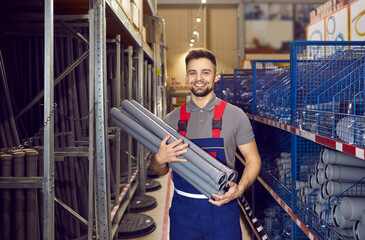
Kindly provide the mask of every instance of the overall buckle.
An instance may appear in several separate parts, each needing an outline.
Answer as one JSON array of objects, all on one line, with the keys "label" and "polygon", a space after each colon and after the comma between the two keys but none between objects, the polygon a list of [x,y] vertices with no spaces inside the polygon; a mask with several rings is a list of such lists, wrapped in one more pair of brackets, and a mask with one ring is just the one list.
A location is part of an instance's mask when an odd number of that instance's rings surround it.
[{"label": "overall buckle", "polygon": [[222,128],[222,118],[214,118],[213,117],[212,122],[213,129],[217,129],[221,130]]}]

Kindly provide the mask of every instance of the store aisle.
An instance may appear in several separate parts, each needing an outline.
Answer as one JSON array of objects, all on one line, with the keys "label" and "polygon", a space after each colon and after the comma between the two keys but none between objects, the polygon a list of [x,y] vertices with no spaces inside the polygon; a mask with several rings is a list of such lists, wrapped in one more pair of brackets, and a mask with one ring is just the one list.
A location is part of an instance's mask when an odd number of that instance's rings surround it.
[{"label": "store aisle", "polygon": [[[170,205],[174,189],[170,173],[166,175],[153,180],[159,181],[161,185],[161,189],[156,191],[148,192],[145,194],[155,197],[157,201],[158,205],[157,207],[151,210],[142,213],[152,217],[156,223],[156,227],[155,231],[145,236],[137,238],[131,240],[170,240],[168,235],[169,231],[169,221],[168,212]],[[241,224],[243,236],[243,240],[251,240],[249,233],[246,228],[244,223],[241,220]]]}]

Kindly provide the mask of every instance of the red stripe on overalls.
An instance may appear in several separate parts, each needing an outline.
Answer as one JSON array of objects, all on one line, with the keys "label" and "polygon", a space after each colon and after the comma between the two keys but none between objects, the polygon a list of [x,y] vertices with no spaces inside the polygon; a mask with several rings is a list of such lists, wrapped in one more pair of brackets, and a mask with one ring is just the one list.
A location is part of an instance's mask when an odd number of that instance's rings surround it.
[{"label": "red stripe on overalls", "polygon": [[[190,113],[186,112],[186,103],[185,103],[181,106],[180,113],[179,128],[178,132],[184,136],[186,136],[187,125],[190,117]],[[212,122],[214,122],[214,121],[222,123],[222,118],[227,102],[221,100],[220,104],[215,106],[214,114]],[[220,137],[220,133],[221,127],[219,128],[214,128],[213,126],[213,138],[218,138]],[[184,126],[186,127],[180,127],[181,126],[185,125]]]},{"label": "red stripe on overalls", "polygon": [[[180,111],[180,119],[178,123],[179,125],[179,133],[183,135],[184,136],[186,136],[186,132],[187,124],[189,120],[190,116],[190,113],[187,113],[186,110],[186,103],[185,103],[181,106]],[[180,126],[186,126],[182,128]]]}]

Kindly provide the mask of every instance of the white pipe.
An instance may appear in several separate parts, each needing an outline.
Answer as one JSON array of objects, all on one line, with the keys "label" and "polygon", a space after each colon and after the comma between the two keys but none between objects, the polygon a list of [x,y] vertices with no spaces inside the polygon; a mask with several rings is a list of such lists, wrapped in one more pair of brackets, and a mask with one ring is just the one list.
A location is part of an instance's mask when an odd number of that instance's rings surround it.
[{"label": "white pipe", "polygon": [[316,170],[320,169],[324,169],[325,164],[320,160],[317,160],[315,164],[315,168]]},{"label": "white pipe", "polygon": [[332,165],[327,165],[325,169],[326,178],[329,180],[333,180],[350,181],[356,182],[357,181],[364,177],[365,177],[365,168],[355,167],[344,166]]},{"label": "white pipe", "polygon": [[362,214],[362,213],[365,209],[365,198],[353,197],[344,197],[341,201],[341,211],[343,215],[346,220],[356,220],[361,218]]},{"label": "white pipe", "polygon": [[321,185],[316,182],[316,180],[315,175],[311,174],[309,177],[308,181],[309,185],[310,188],[315,189],[320,189],[321,187]]},{"label": "white pipe", "polygon": [[321,204],[326,204],[327,202],[327,200],[326,199],[322,197],[321,191],[318,191],[317,194],[317,202]]},{"label": "white pipe", "polygon": [[[345,183],[332,181],[328,181],[322,186],[325,186],[327,195],[331,196],[335,196],[340,194],[342,193],[354,185],[354,183]],[[352,188],[355,190],[349,190],[346,194],[345,192],[344,196],[365,196],[365,183],[358,183],[357,185]]]},{"label": "white pipe", "polygon": [[355,223],[355,221],[347,220],[344,218],[341,212],[340,205],[340,203],[336,203],[333,207],[332,211],[333,223],[337,228],[342,229],[348,228],[352,228]]},{"label": "white pipe", "polygon": [[323,204],[316,203],[313,205],[313,209],[316,214],[317,212],[317,215],[320,215],[321,211],[325,210],[325,206],[327,205]]},{"label": "white pipe", "polygon": [[322,154],[323,162],[323,163],[328,164],[333,164],[350,166],[363,167],[365,168],[365,161],[359,158],[340,152],[332,150],[326,149],[324,149]]},{"label": "white pipe", "polygon": [[301,188],[306,187],[308,187],[308,182],[302,181],[297,181],[299,180],[295,181],[295,189],[298,190]]},{"label": "white pipe", "polygon": [[322,185],[320,189],[321,195],[322,198],[327,200],[328,202],[329,197],[330,197],[327,192],[326,188],[326,184]]},{"label": "white pipe", "polygon": [[353,236],[354,236],[353,232],[353,228],[337,229],[337,228],[335,229],[338,234],[342,236],[340,237],[346,237],[346,240],[350,238],[350,239],[354,239]]},{"label": "white pipe", "polygon": [[291,156],[291,153],[285,152],[281,152],[280,155],[280,157],[285,158],[289,158],[290,160]]},{"label": "white pipe", "polygon": [[323,185],[326,181],[328,179],[326,179],[324,170],[320,169],[316,171],[316,180],[318,184]]},{"label": "white pipe", "polygon": [[353,232],[355,239],[356,240],[365,240],[365,223],[361,220],[357,220],[354,225],[353,228]]}]

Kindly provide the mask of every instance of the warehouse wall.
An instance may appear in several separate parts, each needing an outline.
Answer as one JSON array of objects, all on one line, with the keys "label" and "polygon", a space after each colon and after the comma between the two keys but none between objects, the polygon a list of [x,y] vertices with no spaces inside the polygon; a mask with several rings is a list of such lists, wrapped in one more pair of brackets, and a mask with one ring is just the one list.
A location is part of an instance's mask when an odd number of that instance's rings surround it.
[{"label": "warehouse wall", "polygon": [[199,24],[195,20],[199,10],[199,5],[158,5],[158,15],[166,20],[166,43],[168,48],[167,55],[167,70],[168,78],[167,82],[170,86],[172,78],[184,86],[185,82],[185,66],[184,59],[187,51],[190,49],[189,44],[195,25],[199,35],[199,42],[195,42],[195,47],[205,47],[211,50],[216,54],[217,60],[217,68],[218,72],[225,72],[236,67],[237,55],[237,41],[236,18],[236,6],[209,5],[202,8],[200,12],[200,16],[202,20]]}]

